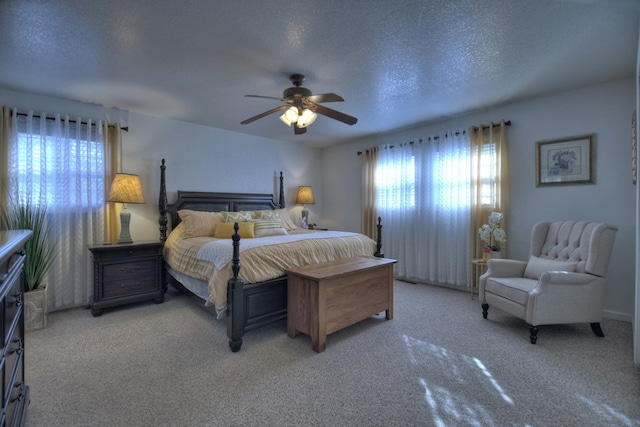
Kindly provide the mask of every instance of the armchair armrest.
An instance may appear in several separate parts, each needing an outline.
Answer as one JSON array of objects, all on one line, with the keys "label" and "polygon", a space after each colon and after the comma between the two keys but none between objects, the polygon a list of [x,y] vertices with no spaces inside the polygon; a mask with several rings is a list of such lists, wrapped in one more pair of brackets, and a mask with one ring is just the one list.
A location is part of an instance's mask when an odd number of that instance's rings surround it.
[{"label": "armchair armrest", "polygon": [[581,285],[590,283],[597,279],[597,277],[589,274],[584,273],[580,273],[561,271],[549,271],[544,273],[540,276],[539,283],[542,284],[548,284],[552,285],[557,284]]},{"label": "armchair armrest", "polygon": [[605,279],[591,274],[559,271],[551,271],[541,274],[538,284],[530,293],[526,311],[525,319],[529,324],[534,325],[561,323],[595,323],[600,322],[602,315],[602,308],[604,295]]}]

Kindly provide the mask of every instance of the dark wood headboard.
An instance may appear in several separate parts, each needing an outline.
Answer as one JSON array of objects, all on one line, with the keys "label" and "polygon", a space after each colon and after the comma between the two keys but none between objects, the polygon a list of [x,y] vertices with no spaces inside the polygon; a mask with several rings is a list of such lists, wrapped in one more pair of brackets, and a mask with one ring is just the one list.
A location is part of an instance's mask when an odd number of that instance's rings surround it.
[{"label": "dark wood headboard", "polygon": [[177,211],[184,209],[213,212],[220,211],[247,211],[285,208],[283,185],[283,175],[280,171],[279,203],[275,203],[273,194],[251,193],[233,193],[190,191],[177,191],[177,201],[167,204],[165,177],[165,160],[162,158],[161,171],[161,181],[159,201],[160,221],[160,240],[166,240],[167,234],[167,215],[169,215],[172,230],[181,222]]}]

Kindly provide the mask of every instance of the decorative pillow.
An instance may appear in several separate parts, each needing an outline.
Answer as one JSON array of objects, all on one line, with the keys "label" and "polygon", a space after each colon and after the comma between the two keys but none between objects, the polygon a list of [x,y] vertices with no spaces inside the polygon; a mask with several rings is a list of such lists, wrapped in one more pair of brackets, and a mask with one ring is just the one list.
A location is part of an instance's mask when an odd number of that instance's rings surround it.
[{"label": "decorative pillow", "polygon": [[231,223],[249,221],[252,219],[251,212],[249,211],[229,212],[223,211],[221,213],[224,218],[224,222]]},{"label": "decorative pillow", "polygon": [[254,220],[255,237],[263,237],[277,235],[284,235],[288,234],[286,229],[282,227],[282,222],[278,219],[272,220],[266,219],[260,220]]},{"label": "decorative pillow", "polygon": [[296,230],[301,228],[295,224],[291,217],[289,213],[286,209],[282,208],[283,209],[279,209],[272,211],[278,213],[279,216],[284,228],[288,230]]},{"label": "decorative pillow", "polygon": [[281,219],[279,213],[275,210],[262,210],[258,211],[254,211],[254,212],[256,219],[282,220]]},{"label": "decorative pillow", "polygon": [[548,259],[539,258],[534,256],[531,256],[524,273],[524,277],[534,279],[539,279],[542,274],[549,271],[559,271],[574,272],[578,262],[559,261]]},{"label": "decorative pillow", "polygon": [[224,218],[220,213],[214,212],[208,212],[189,210],[179,210],[178,213],[184,225],[184,238],[210,236],[214,236],[216,225],[224,222]]},{"label": "decorative pillow", "polygon": [[[227,239],[232,237],[235,232],[234,227],[235,223],[229,222],[221,223],[216,226],[214,238],[218,238]],[[242,238],[255,238],[254,227],[254,222],[239,222],[239,228],[238,232]]]}]

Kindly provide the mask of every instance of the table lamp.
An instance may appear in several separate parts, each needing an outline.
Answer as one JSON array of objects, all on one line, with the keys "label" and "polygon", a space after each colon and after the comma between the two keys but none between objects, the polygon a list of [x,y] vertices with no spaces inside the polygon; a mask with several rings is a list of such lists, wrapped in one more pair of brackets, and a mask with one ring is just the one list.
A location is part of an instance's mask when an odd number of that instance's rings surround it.
[{"label": "table lamp", "polygon": [[308,219],[309,215],[309,211],[306,207],[306,205],[315,204],[313,192],[311,186],[299,186],[298,189],[296,199],[296,204],[303,204],[303,209],[301,214],[302,216],[302,220],[304,225],[308,227],[309,222]]},{"label": "table lamp", "polygon": [[145,203],[140,181],[139,176],[134,174],[118,173],[114,177],[107,201],[123,203],[123,208],[120,214],[121,224],[121,231],[117,243],[122,244],[133,243],[129,229],[131,213],[127,208],[127,203],[140,204]]}]

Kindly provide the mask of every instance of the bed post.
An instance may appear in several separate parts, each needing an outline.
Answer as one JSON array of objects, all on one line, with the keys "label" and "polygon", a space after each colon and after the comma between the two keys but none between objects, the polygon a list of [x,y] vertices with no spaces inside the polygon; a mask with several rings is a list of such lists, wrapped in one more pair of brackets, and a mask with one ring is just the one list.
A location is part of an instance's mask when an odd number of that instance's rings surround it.
[{"label": "bed post", "polygon": [[229,345],[233,353],[239,351],[242,345],[242,339],[244,332],[244,283],[238,276],[240,268],[239,247],[240,236],[238,232],[239,228],[239,224],[235,222],[234,227],[235,232],[232,237],[233,245],[232,267],[233,277],[229,280],[227,288],[227,333],[229,340]]},{"label": "bed post", "polygon": [[381,217],[378,217],[377,232],[376,247],[376,251],[374,255],[374,256],[384,258],[384,254],[381,251],[382,246],[381,235],[382,226],[381,223]]},{"label": "bed post", "polygon": [[165,159],[162,159],[160,168],[161,172],[159,202],[158,201],[160,217],[159,215],[159,221],[160,239],[162,241],[166,241],[167,237],[167,199],[165,177]]},{"label": "bed post", "polygon": [[285,206],[285,200],[283,182],[283,173],[284,172],[280,171],[280,175],[279,198],[279,204],[281,209],[286,207]]}]

